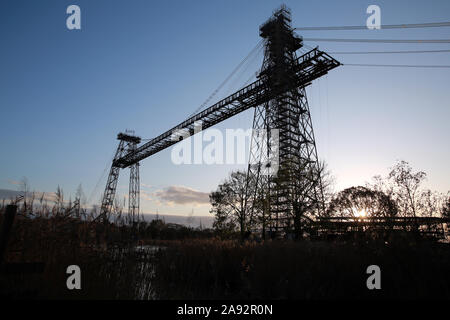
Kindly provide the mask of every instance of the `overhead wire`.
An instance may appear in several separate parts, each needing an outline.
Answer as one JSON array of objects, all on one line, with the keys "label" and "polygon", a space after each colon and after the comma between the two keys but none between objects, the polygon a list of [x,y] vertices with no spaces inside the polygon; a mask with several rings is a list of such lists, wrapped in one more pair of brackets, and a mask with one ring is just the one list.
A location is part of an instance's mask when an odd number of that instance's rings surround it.
[{"label": "overhead wire", "polygon": [[105,176],[108,169],[114,158],[116,151],[114,151],[114,152],[110,158],[110,161],[106,163],[106,165],[94,188],[91,192],[87,200],[87,204],[91,204],[93,198],[96,194],[98,190],[100,183],[101,182],[102,182]]},{"label": "overhead wire", "polygon": [[[235,78],[232,82],[228,88],[228,89],[225,94],[227,96],[237,89],[237,84],[247,72],[249,68],[253,66],[254,63],[263,49],[263,46],[260,46],[257,51],[255,51],[251,58],[247,60],[246,65],[241,71]],[[256,77],[257,72],[252,72],[252,73],[249,79],[245,82],[239,87],[241,88],[247,85],[250,81]]]},{"label": "overhead wire", "polygon": [[446,50],[415,50],[395,51],[346,51],[326,52],[329,54],[407,54],[428,53],[446,53],[450,52],[450,50],[444,49]]},{"label": "overhead wire", "polygon": [[[260,40],[255,46],[249,53],[233,70],[217,88],[213,92],[198,108],[191,113],[188,117],[189,118],[200,112],[217,94],[226,84],[242,67],[245,64],[249,61],[253,62],[257,55],[263,48],[264,40]],[[245,73],[250,65],[249,63],[246,68],[241,72],[241,78],[243,73]],[[255,77],[255,74],[252,74],[251,78],[247,80],[247,82],[243,85],[245,86],[249,81]],[[141,139],[141,141],[148,141],[153,140],[150,138],[148,139]],[[232,86],[240,78],[238,77],[233,83]]]},{"label": "overhead wire", "polygon": [[196,114],[206,106],[211,100],[234,75],[241,67],[258,49],[262,44],[264,40],[260,40],[257,44],[250,52],[234,69],[225,79],[211,95],[195,110],[188,116],[191,117]]},{"label": "overhead wire", "polygon": [[[325,42],[355,42],[378,43],[418,43],[422,44],[437,43],[450,43],[450,39],[423,39],[419,40],[415,39],[357,39],[324,38],[303,38],[304,41]],[[249,59],[262,48],[263,40],[260,40],[254,48],[250,52],[233,70],[218,87],[189,117],[191,117],[204,108],[210,101]],[[392,54],[427,53],[450,52],[450,50],[419,50],[415,51],[365,51],[329,52],[332,54]],[[435,23],[407,24],[389,25],[382,25],[380,29],[426,28],[433,27],[450,27],[450,22],[437,22]],[[406,65],[384,64],[343,64],[347,66],[372,67],[392,67],[415,68],[450,68],[450,65]],[[329,30],[361,30],[368,29],[367,26],[334,26],[332,27],[299,27],[294,30],[312,31]],[[93,197],[97,191],[99,184],[103,179],[109,166],[107,164],[102,174],[97,182],[88,199],[88,203],[91,203]],[[328,121],[328,80],[326,77],[326,116]],[[256,76],[253,74],[245,83],[249,82]],[[319,84],[319,103],[321,109],[320,88]],[[306,44],[305,44],[306,47],[313,48]],[[151,139],[142,139],[144,141]],[[244,72],[249,68],[247,67]]]},{"label": "overhead wire", "polygon": [[417,43],[421,44],[446,43],[450,43],[450,39],[359,39],[345,38],[347,39],[341,38],[303,38],[304,41],[317,42],[350,42],[355,43],[353,42],[378,43]]},{"label": "overhead wire", "polygon": [[[321,41],[326,42],[355,42],[378,43],[418,43],[422,44],[437,43],[450,43],[450,39],[353,39],[331,38],[303,38],[304,41],[309,42]],[[193,112],[188,116],[191,117],[202,110],[217,94],[224,86],[237,72],[255,53],[262,49],[263,40],[260,40],[254,48],[250,52],[233,70],[210,96]],[[402,54],[425,53],[439,53],[450,52],[450,50],[444,49],[442,50],[425,50],[393,51],[360,51],[328,52],[331,54]],[[404,24],[390,25],[381,25],[381,29],[416,28],[441,27],[450,27],[450,22],[436,22],[434,23]],[[406,65],[384,64],[343,64],[348,66],[369,67],[393,67],[416,68],[449,68],[449,65]],[[309,31],[322,30],[362,30],[367,29],[367,26],[329,26],[327,27],[298,27],[293,29],[298,30]],[[246,81],[244,85],[248,84],[255,76],[253,73],[250,78]],[[312,49],[313,47],[305,43],[304,47]],[[242,74],[248,69],[249,65],[246,68]],[[141,139],[144,141],[151,139]],[[237,80],[232,83],[235,84]]]},{"label": "overhead wire", "polygon": [[[234,69],[225,79],[213,92],[196,110],[191,113],[188,117],[189,118],[193,116],[202,110],[217,94],[225,85],[242,67],[245,63],[249,61],[253,62],[258,53],[262,50],[263,46],[264,40],[260,40],[255,46],[249,53]],[[241,78],[243,73],[247,70],[250,64],[241,72]],[[256,76],[253,73],[251,77],[246,83],[248,82]],[[153,139],[141,139],[141,141],[149,141]],[[234,81],[234,84],[239,78]]]},{"label": "overhead wire", "polygon": [[[417,28],[441,27],[450,27],[450,22],[433,22],[431,23],[426,23],[404,24],[399,24],[381,25],[379,29],[394,29]],[[327,31],[338,30],[371,30],[366,26],[322,26],[324,27],[318,26],[312,27],[300,27],[294,28],[295,30],[310,31],[322,31],[329,30]]]},{"label": "overhead wire", "polygon": [[330,141],[331,137],[330,130],[329,112],[328,85],[328,74],[325,75],[326,89],[326,114],[327,132],[327,157],[330,162],[330,147],[331,143]]},{"label": "overhead wire", "polygon": [[351,64],[345,63],[341,65],[347,66],[351,66],[368,67],[386,67],[413,68],[450,68],[450,65],[412,65],[384,64]]}]

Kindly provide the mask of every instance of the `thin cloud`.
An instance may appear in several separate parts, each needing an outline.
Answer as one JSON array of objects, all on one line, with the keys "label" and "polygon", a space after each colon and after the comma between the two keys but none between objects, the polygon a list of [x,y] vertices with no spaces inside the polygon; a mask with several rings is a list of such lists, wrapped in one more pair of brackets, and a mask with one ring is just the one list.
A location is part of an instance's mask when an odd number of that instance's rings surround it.
[{"label": "thin cloud", "polygon": [[170,186],[164,189],[156,191],[154,194],[160,201],[169,204],[180,204],[182,205],[187,204],[202,205],[209,204],[209,193],[203,192],[198,191],[194,189],[182,186]]},{"label": "thin cloud", "polygon": [[154,195],[154,193],[148,192],[144,190],[140,190],[140,195],[141,199],[147,200],[149,201],[153,201],[155,200]]},{"label": "thin cloud", "polygon": [[[53,192],[28,192],[27,195],[27,199],[31,199],[33,197],[36,202],[38,202],[42,199],[44,201],[53,202],[57,200],[56,194]],[[0,189],[0,200],[11,200],[24,195],[23,191],[12,190],[6,189]]]},{"label": "thin cloud", "polygon": [[19,191],[13,190],[4,189],[0,189],[0,199],[13,199],[19,196],[23,195],[23,193]]}]

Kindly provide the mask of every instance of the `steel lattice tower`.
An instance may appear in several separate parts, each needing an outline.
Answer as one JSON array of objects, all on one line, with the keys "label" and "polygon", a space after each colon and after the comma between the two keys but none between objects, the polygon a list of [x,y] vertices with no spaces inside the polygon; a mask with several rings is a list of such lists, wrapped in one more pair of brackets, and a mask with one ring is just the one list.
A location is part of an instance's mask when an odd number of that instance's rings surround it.
[{"label": "steel lattice tower", "polygon": [[[133,223],[139,221],[140,194],[139,168],[139,163],[134,163],[130,168],[129,194],[128,205],[128,213],[131,217]],[[132,144],[133,149],[136,149],[136,144]]]},{"label": "steel lattice tower", "polygon": [[305,88],[313,82],[341,64],[325,52],[315,48],[297,57],[296,51],[302,47],[302,39],[294,33],[291,24],[290,12],[283,6],[274,13],[273,17],[260,27],[260,34],[265,43],[265,54],[263,64],[257,80],[249,84],[159,135],[139,146],[140,138],[119,133],[118,138],[120,142],[112,164],[101,207],[101,215],[106,220],[112,209],[119,171],[130,166],[130,190],[129,213],[136,215],[139,211],[139,162],[179,142],[179,131],[185,132],[189,136],[197,133],[196,124],[202,121],[202,131],[251,108],[255,108],[250,158],[247,179],[247,197],[251,207],[251,225],[255,224],[262,228],[264,236],[266,230],[289,233],[294,226],[297,235],[306,217],[318,214],[323,198],[315,141]]},{"label": "steel lattice tower", "polygon": [[[104,193],[100,212],[100,216],[104,222],[108,221],[110,213],[112,212],[119,174],[121,168],[116,165],[116,161],[128,153],[135,151],[137,146],[141,141],[141,138],[135,136],[122,133],[118,133],[117,139],[120,141],[112,163]],[[134,224],[139,218],[139,194],[140,190],[139,185],[139,161],[130,166],[129,198],[128,201],[129,207],[128,211]]]},{"label": "steel lattice tower", "polygon": [[[260,27],[260,35],[265,39],[265,51],[263,64],[260,75],[267,77],[268,90],[278,93],[274,98],[255,108],[248,174],[248,182],[256,185],[252,199],[252,209],[261,211],[257,216],[262,217],[259,222],[262,227],[264,236],[268,227],[272,235],[281,232],[288,232],[300,224],[300,220],[313,211],[317,214],[323,199],[319,166],[314,135],[305,86],[293,87],[292,83],[298,78],[296,70],[300,69],[295,51],[302,47],[302,39],[295,34],[291,25],[290,13],[284,6],[274,13],[273,17]],[[263,203],[256,204],[257,199],[263,199]]]}]

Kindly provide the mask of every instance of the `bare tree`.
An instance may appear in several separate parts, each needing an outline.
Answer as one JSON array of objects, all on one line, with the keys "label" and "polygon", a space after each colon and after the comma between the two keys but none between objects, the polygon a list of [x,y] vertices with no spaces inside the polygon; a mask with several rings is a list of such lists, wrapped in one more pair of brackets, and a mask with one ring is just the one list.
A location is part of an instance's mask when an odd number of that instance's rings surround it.
[{"label": "bare tree", "polygon": [[441,211],[443,208],[443,204],[445,200],[445,196],[438,192],[434,192],[428,189],[422,190],[419,194],[417,208],[421,216],[431,217],[434,216],[442,216]]},{"label": "bare tree", "polygon": [[223,228],[228,230],[232,230],[237,227],[240,230],[241,238],[244,238],[246,232],[250,230],[253,222],[249,208],[249,205],[246,201],[246,188],[247,184],[246,173],[239,171],[233,171],[227,180],[218,186],[218,189],[210,194],[210,201],[212,206],[211,213],[215,214],[214,226],[216,229]]},{"label": "bare tree", "polygon": [[402,160],[402,161],[397,162],[391,170],[388,176],[394,184],[394,193],[395,199],[402,215],[407,216],[411,216],[417,217],[418,211],[419,190],[421,184],[426,177],[426,173],[422,171],[414,172],[408,162]]},{"label": "bare tree", "polygon": [[446,199],[442,202],[444,202],[442,206],[441,212],[441,216],[443,217],[450,218],[450,192],[449,192],[446,197]]},{"label": "bare tree", "polygon": [[332,200],[328,209],[330,215],[335,215],[349,217],[362,217],[366,216],[371,217],[392,217],[397,215],[397,207],[395,202],[391,198],[391,197],[378,190],[372,190],[366,187],[360,186],[348,188],[338,193],[334,199]]},{"label": "bare tree", "polygon": [[63,209],[64,203],[64,196],[63,189],[58,185],[55,195],[54,204],[55,204],[54,209],[56,211],[56,215],[58,215],[60,214],[62,209]]},{"label": "bare tree", "polygon": [[27,212],[27,204],[29,189],[29,185],[28,180],[26,177],[22,177],[22,178],[19,185],[19,190],[22,194],[23,198],[23,204],[24,204],[23,208],[25,213]]},{"label": "bare tree", "polygon": [[444,194],[427,189],[421,189],[422,182],[426,179],[426,173],[422,171],[414,171],[407,161],[398,161],[391,170],[388,175],[384,178],[378,175],[373,178],[373,182],[365,186],[384,193],[390,197],[398,204],[399,215],[404,216],[428,216],[428,217],[441,215],[445,198]]},{"label": "bare tree", "polygon": [[301,238],[303,225],[302,221],[306,221],[305,218],[309,216],[313,216],[317,215],[321,216],[327,214],[325,209],[332,198],[334,181],[324,161],[317,166],[304,165],[306,166],[294,170],[294,186],[292,194],[294,222],[294,232],[297,239]]},{"label": "bare tree", "polygon": [[80,218],[81,214],[83,208],[86,203],[86,198],[84,194],[83,189],[81,184],[79,184],[76,191],[74,204],[75,212],[77,217]]}]

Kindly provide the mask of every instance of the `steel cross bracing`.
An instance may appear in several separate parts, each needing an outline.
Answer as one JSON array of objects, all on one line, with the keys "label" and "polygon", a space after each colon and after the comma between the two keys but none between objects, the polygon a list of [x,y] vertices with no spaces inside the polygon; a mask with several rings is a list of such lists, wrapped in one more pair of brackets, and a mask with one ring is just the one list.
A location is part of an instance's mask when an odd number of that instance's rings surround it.
[{"label": "steel cross bracing", "polygon": [[[114,201],[119,175],[120,167],[115,165],[116,160],[121,158],[125,154],[129,152],[133,152],[142,139],[138,137],[122,133],[119,133],[117,137],[119,144],[112,163],[103,197],[99,216],[104,222],[108,221],[114,205]],[[137,162],[130,166],[129,202],[128,200],[129,207],[128,212],[133,222],[137,221],[139,217],[139,185],[140,187],[139,178],[139,163]]]},{"label": "steel cross bracing", "polygon": [[[132,222],[134,223],[139,221],[140,194],[140,190],[139,167],[139,161],[130,166],[129,188],[128,209],[128,213],[130,216]],[[136,150],[136,144],[130,144],[130,151]]]},{"label": "steel cross bracing", "polygon": [[[173,145],[188,135],[193,135],[203,129],[208,128],[252,107],[255,109],[246,191],[253,184],[252,194],[248,193],[246,198],[251,206],[250,220],[256,217],[259,230],[262,226],[263,236],[268,229],[272,236],[281,232],[290,233],[293,228],[296,234],[300,234],[303,221],[310,219],[306,213],[317,209],[323,195],[316,146],[305,88],[314,80],[324,75],[341,64],[326,53],[315,48],[297,58],[296,50],[302,47],[302,39],[293,32],[289,11],[283,7],[274,13],[273,17],[260,27],[260,34],[266,44],[263,65],[256,81],[248,85],[144,144],[139,146],[140,138],[119,134],[120,143],[112,164],[102,203],[101,214],[105,219],[112,210],[119,172],[121,168],[130,167],[130,189],[129,212],[133,215],[139,212],[139,161]],[[278,169],[276,173],[271,172],[274,154],[277,158]]]},{"label": "steel cross bracing", "polygon": [[299,88],[308,86],[312,81],[322,76],[332,69],[340,65],[339,62],[324,52],[315,48],[299,57],[292,66],[292,71],[295,75],[288,87],[282,88],[274,88],[269,85],[267,73],[269,70],[265,73],[261,73],[258,80],[232,94],[208,108],[184,121],[176,126],[144,144],[114,160],[115,167],[125,168],[179,142],[179,139],[174,138],[174,134],[180,130],[188,130],[190,135],[194,135],[194,128],[198,122],[202,121],[202,129],[208,128],[252,107],[256,107],[265,103],[287,90],[294,88]]},{"label": "steel cross bracing", "polygon": [[[250,206],[250,215],[249,228],[262,229],[263,238],[268,230],[272,238],[284,234],[293,234],[297,237],[302,237],[305,222],[311,216],[320,215],[320,210],[324,203],[321,176],[321,170],[318,159],[309,107],[306,95],[305,85],[292,86],[305,69],[318,77],[322,74],[311,69],[308,63],[310,52],[306,54],[307,58],[296,59],[296,50],[302,47],[302,39],[294,33],[291,24],[290,11],[283,7],[275,12],[273,17],[260,27],[260,34],[265,40],[265,53],[261,74],[266,74],[269,87],[276,88],[278,92],[276,96],[255,109],[250,155],[247,178],[247,188],[246,207]],[[256,216],[259,221],[251,221]],[[265,137],[258,136],[262,131]]]}]

